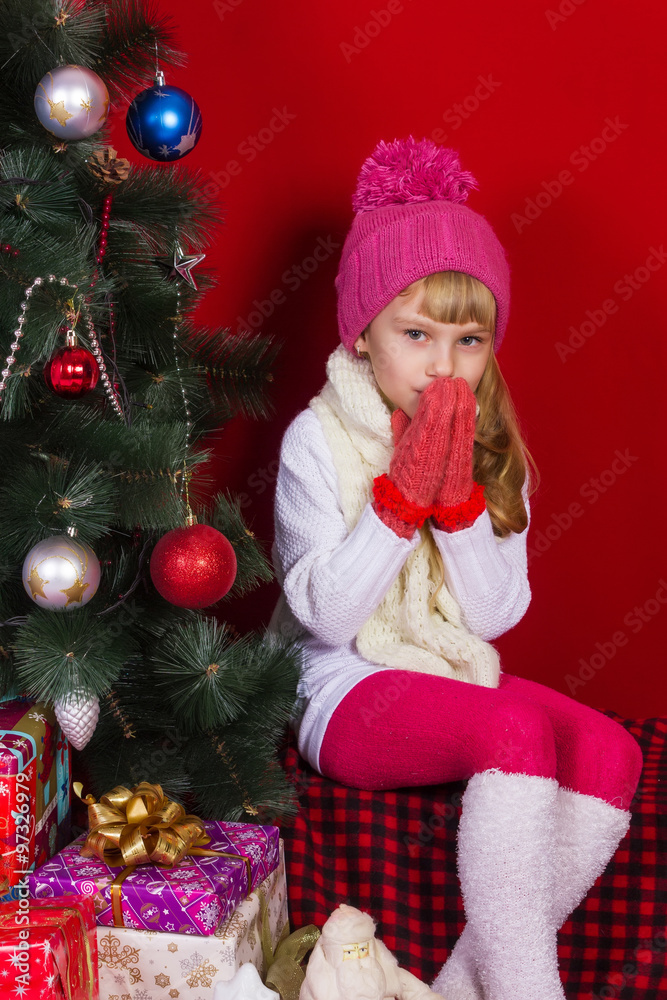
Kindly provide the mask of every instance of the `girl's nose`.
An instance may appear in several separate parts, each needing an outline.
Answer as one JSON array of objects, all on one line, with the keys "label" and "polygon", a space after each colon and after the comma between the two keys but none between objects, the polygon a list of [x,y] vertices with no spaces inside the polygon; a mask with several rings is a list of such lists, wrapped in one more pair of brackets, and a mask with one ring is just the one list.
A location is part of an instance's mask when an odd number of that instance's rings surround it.
[{"label": "girl's nose", "polygon": [[451,377],[453,373],[453,366],[451,352],[447,349],[441,348],[434,351],[430,357],[426,369],[426,374],[435,377]]}]

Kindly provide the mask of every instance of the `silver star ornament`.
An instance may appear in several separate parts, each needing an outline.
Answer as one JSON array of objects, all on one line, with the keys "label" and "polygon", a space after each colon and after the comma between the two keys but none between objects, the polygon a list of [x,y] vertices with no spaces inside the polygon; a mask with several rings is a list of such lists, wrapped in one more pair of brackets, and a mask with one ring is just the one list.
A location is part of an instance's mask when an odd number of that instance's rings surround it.
[{"label": "silver star ornament", "polygon": [[155,258],[156,262],[165,270],[165,277],[169,280],[179,277],[184,279],[191,287],[197,290],[197,285],[191,272],[193,268],[205,259],[206,254],[200,254],[184,255],[180,244],[176,244],[172,257],[167,257]]}]

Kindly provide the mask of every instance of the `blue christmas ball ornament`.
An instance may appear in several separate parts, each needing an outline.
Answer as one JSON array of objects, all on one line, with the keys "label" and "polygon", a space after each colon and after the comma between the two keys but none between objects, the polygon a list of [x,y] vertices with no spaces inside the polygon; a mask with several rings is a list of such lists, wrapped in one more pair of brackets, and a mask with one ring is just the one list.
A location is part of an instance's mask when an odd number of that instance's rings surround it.
[{"label": "blue christmas ball ornament", "polygon": [[149,159],[166,162],[180,159],[189,153],[199,141],[202,130],[202,118],[198,105],[188,93],[178,87],[165,85],[163,73],[158,73],[154,85],[138,94],[129,107],[126,119],[126,127],[130,140],[138,151]]}]

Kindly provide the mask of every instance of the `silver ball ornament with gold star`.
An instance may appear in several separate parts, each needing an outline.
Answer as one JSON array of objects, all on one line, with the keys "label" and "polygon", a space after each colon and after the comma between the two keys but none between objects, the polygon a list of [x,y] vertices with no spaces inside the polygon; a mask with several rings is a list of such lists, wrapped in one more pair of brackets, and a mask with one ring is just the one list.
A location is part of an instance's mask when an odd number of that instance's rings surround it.
[{"label": "silver ball ornament with gold star", "polygon": [[54,611],[71,610],[84,606],[96,593],[100,580],[100,565],[92,547],[76,540],[71,533],[50,537],[39,542],[28,552],[23,565],[23,582],[25,590],[38,606]]},{"label": "silver ball ornament with gold star", "polygon": [[107,119],[109,108],[109,95],[104,81],[92,70],[75,64],[54,68],[44,76],[37,86],[34,97],[34,105],[37,116],[44,128],[60,139],[70,141],[86,138],[99,130]]}]

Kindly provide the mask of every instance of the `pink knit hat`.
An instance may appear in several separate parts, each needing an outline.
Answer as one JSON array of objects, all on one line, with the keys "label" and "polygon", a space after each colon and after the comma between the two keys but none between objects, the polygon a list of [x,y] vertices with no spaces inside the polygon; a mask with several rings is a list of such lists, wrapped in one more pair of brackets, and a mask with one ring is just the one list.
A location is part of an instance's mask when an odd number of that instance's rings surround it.
[{"label": "pink knit hat", "polygon": [[503,338],[509,314],[509,267],[503,249],[487,220],[462,204],[467,198],[470,189],[479,187],[474,177],[461,169],[457,153],[425,139],[418,141],[410,137],[390,143],[380,142],[362,167],[352,203],[356,214],[344,245],[337,278],[339,333],[344,346],[351,351],[355,341],[371,320],[400,292],[413,282],[432,273],[449,270],[467,273],[482,281],[493,293],[498,307],[494,349],[498,349]]}]

